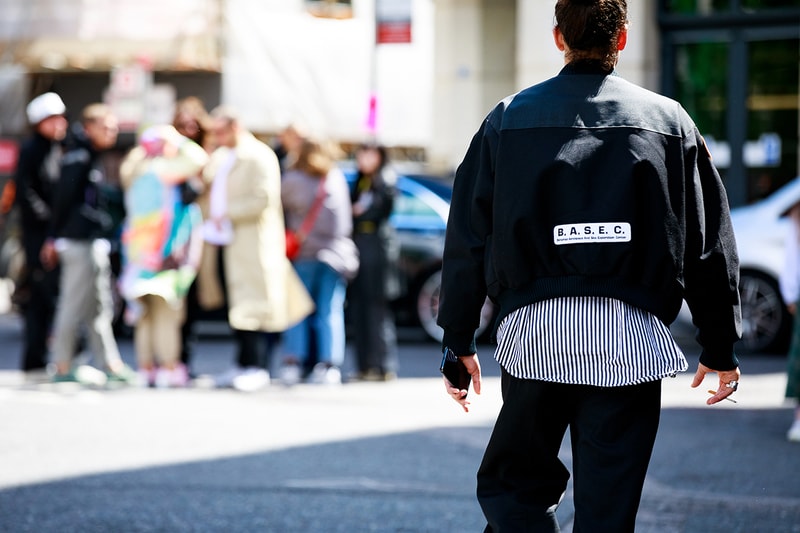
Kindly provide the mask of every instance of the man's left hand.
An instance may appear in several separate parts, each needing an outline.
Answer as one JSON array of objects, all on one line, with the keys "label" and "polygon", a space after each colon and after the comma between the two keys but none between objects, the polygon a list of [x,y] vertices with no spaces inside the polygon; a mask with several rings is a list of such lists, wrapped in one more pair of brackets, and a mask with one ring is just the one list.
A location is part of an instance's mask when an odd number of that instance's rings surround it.
[{"label": "man's left hand", "polygon": [[[733,394],[738,386],[739,378],[741,374],[738,367],[732,370],[720,371],[712,369],[700,363],[692,383],[692,388],[698,387],[703,381],[707,373],[718,373],[719,381],[715,394],[706,401],[707,405],[713,405],[727,398]],[[736,385],[733,387],[728,385],[732,383]]]}]

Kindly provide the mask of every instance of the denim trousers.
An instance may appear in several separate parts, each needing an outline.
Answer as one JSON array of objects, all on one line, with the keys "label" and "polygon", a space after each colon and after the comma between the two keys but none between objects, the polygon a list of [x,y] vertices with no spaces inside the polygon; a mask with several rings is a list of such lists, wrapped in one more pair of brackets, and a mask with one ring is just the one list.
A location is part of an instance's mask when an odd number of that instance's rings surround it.
[{"label": "denim trousers", "polygon": [[286,355],[295,357],[301,362],[305,362],[309,355],[310,337],[311,332],[315,333],[318,362],[339,366],[343,364],[345,356],[345,334],[344,305],[346,293],[346,282],[340,274],[324,262],[313,260],[298,260],[293,265],[315,304],[316,309],[313,314],[286,331],[283,337],[283,348]]}]

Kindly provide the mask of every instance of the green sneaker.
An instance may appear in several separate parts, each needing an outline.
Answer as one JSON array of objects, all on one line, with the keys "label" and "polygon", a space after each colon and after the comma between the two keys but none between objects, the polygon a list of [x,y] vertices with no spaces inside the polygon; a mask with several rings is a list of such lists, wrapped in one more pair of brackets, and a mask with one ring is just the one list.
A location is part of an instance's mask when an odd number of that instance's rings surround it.
[{"label": "green sneaker", "polygon": [[51,378],[51,383],[79,383],[79,382],[75,374],[74,370],[70,370],[68,373],[64,374],[56,373]]},{"label": "green sneaker", "polygon": [[77,367],[70,369],[70,371],[64,374],[57,373],[52,376],[52,383],[77,383],[81,385],[101,387],[105,385],[107,381],[106,374],[89,365],[81,365]]},{"label": "green sneaker", "polygon": [[137,385],[139,382],[139,377],[138,373],[128,366],[124,364],[123,368],[115,372],[110,371],[106,371],[107,382],[110,384]]}]

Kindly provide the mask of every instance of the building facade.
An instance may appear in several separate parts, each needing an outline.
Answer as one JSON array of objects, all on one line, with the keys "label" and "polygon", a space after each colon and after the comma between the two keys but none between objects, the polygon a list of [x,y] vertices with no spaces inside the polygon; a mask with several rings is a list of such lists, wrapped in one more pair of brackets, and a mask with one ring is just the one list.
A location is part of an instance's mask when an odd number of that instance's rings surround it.
[{"label": "building facade", "polygon": [[[629,0],[629,39],[618,66],[618,73],[633,82],[676,99],[688,110],[706,137],[716,163],[726,183],[732,206],[757,200],[798,175],[798,115],[800,111],[798,68],[800,64],[800,0]],[[482,118],[498,99],[556,74],[564,61],[552,42],[554,0],[436,0],[436,58],[434,100],[436,109],[433,140],[429,150],[431,160],[449,164],[456,163]]]},{"label": "building facade", "polygon": [[[0,0],[0,137],[18,136],[25,131],[23,107],[30,97],[49,89],[59,91],[72,111],[103,97],[129,116],[131,130],[150,120],[164,120],[176,98],[198,95],[211,107],[222,102],[240,108],[247,127],[268,137],[292,122],[347,144],[375,139],[429,164],[436,171],[450,171],[458,164],[474,131],[490,109],[503,97],[557,74],[564,60],[552,42],[554,0],[175,0]],[[763,196],[798,175],[798,139],[800,39],[800,0],[629,0],[629,40],[618,67],[619,74],[633,82],[678,99],[697,122],[723,175],[733,205],[741,205]]]}]

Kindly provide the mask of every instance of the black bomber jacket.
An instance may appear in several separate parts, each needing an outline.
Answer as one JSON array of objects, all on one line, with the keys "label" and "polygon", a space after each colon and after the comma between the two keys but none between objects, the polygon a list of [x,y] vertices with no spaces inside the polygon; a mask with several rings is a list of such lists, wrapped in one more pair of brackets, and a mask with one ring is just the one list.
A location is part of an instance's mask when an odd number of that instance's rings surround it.
[{"label": "black bomber jacket", "polygon": [[557,297],[598,296],[614,298],[650,312],[668,325],[676,318],[684,298],[688,302],[703,350],[699,361],[716,370],[730,370],[738,365],[732,346],[740,336],[741,320],[738,287],[738,260],[726,193],[702,138],[690,117],[677,102],[646,90],[592,64],[569,64],[555,77],[506,98],[491,111],[474,137],[456,175],[446,238],[438,323],[444,330],[444,344],[459,356],[475,352],[474,332],[487,294],[499,307],[498,323],[510,312],[531,303]]}]

